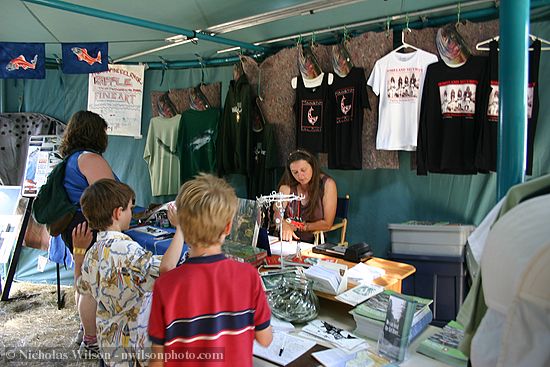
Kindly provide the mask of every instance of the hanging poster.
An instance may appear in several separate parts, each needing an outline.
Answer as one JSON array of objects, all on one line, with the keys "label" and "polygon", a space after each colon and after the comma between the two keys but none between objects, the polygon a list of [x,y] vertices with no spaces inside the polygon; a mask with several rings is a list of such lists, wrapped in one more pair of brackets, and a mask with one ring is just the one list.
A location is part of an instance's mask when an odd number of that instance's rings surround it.
[{"label": "hanging poster", "polygon": [[31,136],[28,149],[26,163],[23,180],[23,184],[21,192],[22,196],[29,197],[35,197],[41,187],[46,181],[47,177],[56,164],[62,160],[59,154],[58,149],[61,139],[62,138],[54,135],[46,135],[42,136]]},{"label": "hanging poster", "polygon": [[109,70],[104,72],[89,74],[88,99],[88,110],[95,112],[102,116],[108,122],[108,135],[114,135],[129,136],[141,138],[141,118],[143,95],[144,65],[123,65],[109,64]]}]

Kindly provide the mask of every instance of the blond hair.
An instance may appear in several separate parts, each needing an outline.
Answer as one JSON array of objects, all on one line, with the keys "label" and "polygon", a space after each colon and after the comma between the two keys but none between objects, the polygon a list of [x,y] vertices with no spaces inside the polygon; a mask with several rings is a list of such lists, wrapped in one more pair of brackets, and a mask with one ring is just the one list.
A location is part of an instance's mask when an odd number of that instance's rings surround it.
[{"label": "blond hair", "polygon": [[178,216],[178,221],[184,233],[186,242],[191,245],[198,246],[207,247],[221,243],[223,234],[227,224],[231,222],[235,214],[238,201],[234,189],[224,180],[208,174],[201,173],[193,179],[183,184],[180,189],[176,201],[176,205]]}]

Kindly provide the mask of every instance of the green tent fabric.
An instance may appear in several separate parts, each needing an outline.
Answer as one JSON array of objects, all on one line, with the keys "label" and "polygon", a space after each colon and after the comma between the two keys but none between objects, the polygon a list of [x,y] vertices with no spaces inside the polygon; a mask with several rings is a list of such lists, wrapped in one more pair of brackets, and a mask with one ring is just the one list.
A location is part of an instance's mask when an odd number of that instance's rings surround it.
[{"label": "green tent fabric", "polygon": [[[49,261],[44,270],[40,273],[37,269],[39,256],[48,257],[48,252],[42,250],[25,247],[23,247],[20,256],[15,274],[14,281],[50,284],[56,284],[56,264]],[[73,284],[73,273],[72,269],[66,269],[62,264],[60,267],[60,284],[69,286]],[[6,277],[9,265],[9,263],[5,264],[0,264],[0,271],[4,280]]]}]

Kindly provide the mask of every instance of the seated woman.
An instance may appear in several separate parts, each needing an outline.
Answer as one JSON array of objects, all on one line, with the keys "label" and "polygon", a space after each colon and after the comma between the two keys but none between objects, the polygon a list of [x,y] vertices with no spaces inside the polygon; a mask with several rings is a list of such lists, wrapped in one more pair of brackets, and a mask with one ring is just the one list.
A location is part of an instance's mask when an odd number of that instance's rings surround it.
[{"label": "seated woman", "polygon": [[337,189],[335,181],[329,176],[321,172],[317,158],[309,152],[302,150],[297,150],[290,154],[279,187],[279,193],[288,194],[304,195],[304,199],[300,202],[292,202],[287,205],[285,211],[285,220],[282,220],[282,240],[286,241],[297,240],[308,242],[313,242],[314,238],[313,232],[327,230],[332,226],[335,217],[337,204]]}]

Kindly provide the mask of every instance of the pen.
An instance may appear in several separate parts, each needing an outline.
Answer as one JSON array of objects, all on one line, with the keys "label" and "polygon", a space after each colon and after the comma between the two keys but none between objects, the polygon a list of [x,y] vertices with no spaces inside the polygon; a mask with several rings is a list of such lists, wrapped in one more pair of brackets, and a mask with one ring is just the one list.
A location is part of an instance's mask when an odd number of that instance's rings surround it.
[{"label": "pen", "polygon": [[281,355],[283,354],[286,342],[286,337],[287,335],[286,332],[284,337],[283,342],[279,351],[279,356],[283,356]]}]

